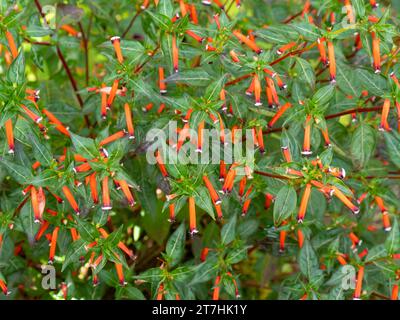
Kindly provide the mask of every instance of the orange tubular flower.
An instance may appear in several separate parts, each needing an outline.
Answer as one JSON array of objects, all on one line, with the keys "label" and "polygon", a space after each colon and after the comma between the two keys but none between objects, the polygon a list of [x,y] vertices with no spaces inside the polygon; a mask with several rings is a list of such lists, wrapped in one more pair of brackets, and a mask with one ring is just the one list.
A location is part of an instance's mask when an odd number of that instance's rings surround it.
[{"label": "orange tubular flower", "polygon": [[43,118],[39,116],[34,113],[24,105],[21,105],[21,106],[29,118],[30,118],[36,123],[40,123],[42,119]]},{"label": "orange tubular flower", "polygon": [[192,21],[193,24],[198,25],[198,17],[195,5],[192,4],[188,6],[190,6],[190,14]]},{"label": "orange tubular flower", "polygon": [[289,43],[285,45],[284,45],[277,50],[277,54],[280,55],[281,55],[287,51],[291,49],[295,46],[296,46],[296,42],[291,42]]},{"label": "orange tubular flower", "polygon": [[6,296],[10,294],[12,292],[8,291],[8,289],[6,283],[2,280],[0,278],[0,287],[4,295],[6,295]]},{"label": "orange tubular flower", "polygon": [[220,167],[219,165],[220,170],[218,171],[220,171],[219,178],[220,181],[224,181],[226,177],[226,169],[225,162],[222,160],[220,160]]},{"label": "orange tubular flower", "polygon": [[232,190],[233,184],[234,179],[236,175],[236,170],[233,169],[233,164],[232,166],[229,170],[226,176],[222,190],[222,192],[226,194],[231,192],[230,191]]},{"label": "orange tubular flower", "polygon": [[119,81],[118,79],[114,80],[114,81],[112,86],[107,100],[107,105],[106,103],[107,108],[110,108],[114,100],[118,89]]},{"label": "orange tubular flower", "polygon": [[42,219],[41,212],[39,205],[39,199],[38,192],[34,186],[33,185],[30,189],[31,193],[31,201],[34,214],[34,221],[35,223],[39,223]]},{"label": "orange tubular flower", "polygon": [[364,275],[364,266],[360,266],[358,272],[356,282],[356,286],[355,291],[353,296],[353,300],[360,300],[362,288],[362,284]]},{"label": "orange tubular flower", "polygon": [[13,128],[12,121],[13,120],[9,119],[5,122],[5,127],[7,140],[9,149],[8,153],[13,154],[15,150],[14,137],[13,132]]},{"label": "orange tubular flower", "polygon": [[382,213],[387,212],[387,210],[384,204],[384,202],[382,198],[378,196],[375,196],[375,201],[377,205],[380,209]]},{"label": "orange tubular flower", "polygon": [[331,142],[329,136],[328,129],[327,127],[323,129],[321,129],[321,132],[325,142],[325,147],[329,147],[331,146]]},{"label": "orange tubular flower", "polygon": [[141,6],[139,7],[143,10],[144,10],[148,8],[149,4],[150,1],[148,0],[143,0],[143,2]]},{"label": "orange tubular flower", "polygon": [[372,23],[375,23],[379,22],[380,19],[377,17],[373,15],[369,15],[371,16],[368,16],[368,21]]},{"label": "orange tubular flower", "polygon": [[302,248],[304,243],[304,234],[300,228],[297,231],[298,244],[299,248]]},{"label": "orange tubular flower", "polygon": [[266,193],[265,196],[264,209],[267,210],[270,208],[274,198],[272,194]]},{"label": "orange tubular flower", "polygon": [[203,142],[203,132],[205,124],[205,122],[204,120],[200,122],[198,128],[197,146],[196,152],[200,153],[202,152]]},{"label": "orange tubular flower", "polygon": [[365,248],[362,252],[358,254],[359,258],[361,259],[365,257],[368,253],[368,249]]},{"label": "orange tubular flower", "polygon": [[198,42],[201,43],[204,41],[204,38],[198,35],[192,31],[190,30],[186,30],[186,32],[185,33],[192,38]]},{"label": "orange tubular flower", "polygon": [[118,263],[115,263],[115,266],[119,281],[119,284],[122,286],[124,286],[128,283],[126,282],[125,281],[125,280],[123,272],[123,268],[122,264]]},{"label": "orange tubular flower", "polygon": [[372,45],[373,59],[374,60],[373,64],[375,71],[375,73],[380,73],[381,71],[381,64],[380,45],[380,39],[376,34],[375,32],[371,32],[372,41]]},{"label": "orange tubular flower", "polygon": [[50,250],[48,263],[53,265],[54,259],[56,248],[57,240],[59,228],[58,226],[54,228],[51,239]]},{"label": "orange tubular flower", "polygon": [[344,0],[344,2],[348,19],[350,24],[354,24],[355,22],[355,18],[352,5],[351,4],[350,0]]},{"label": "orange tubular flower", "polygon": [[305,124],[304,135],[303,148],[302,155],[308,156],[312,154],[311,147],[311,116],[309,115],[308,114],[306,120]]},{"label": "orange tubular flower", "polygon": [[[279,236],[279,252],[282,253],[285,251],[285,243],[287,232],[288,231],[282,230],[281,229]],[[285,222],[284,220],[282,223],[283,226],[287,224],[286,220]]]},{"label": "orange tubular flower", "polygon": [[221,200],[218,194],[214,188],[212,184],[206,175],[204,175],[203,178],[203,180],[207,189],[208,189],[210,196],[214,204],[217,205],[221,203]]},{"label": "orange tubular flower", "polygon": [[287,88],[287,85],[282,81],[281,77],[277,74],[276,75],[276,79],[278,86],[281,89],[279,90],[283,90]]},{"label": "orange tubular flower", "polygon": [[81,37],[81,32],[77,31],[76,29],[71,26],[67,24],[63,25],[59,28],[65,31],[70,35],[74,37]]},{"label": "orange tubular flower", "polygon": [[125,115],[127,130],[129,135],[129,139],[133,139],[135,138],[134,133],[134,128],[132,120],[132,115],[130,107],[128,103],[125,103],[124,107]]},{"label": "orange tubular flower", "polygon": [[219,285],[220,283],[221,277],[218,275],[215,280],[214,284],[212,300],[219,300],[219,295],[220,289]]},{"label": "orange tubular flower", "polygon": [[91,168],[91,167],[89,163],[84,163],[80,165],[73,168],[73,171],[76,173],[82,172],[86,172],[92,169]]},{"label": "orange tubular flower", "polygon": [[391,296],[391,300],[395,300],[396,301],[398,300],[399,288],[398,284],[394,284],[396,285],[393,285]]},{"label": "orange tubular flower", "polygon": [[171,223],[175,222],[175,204],[173,203],[172,202],[169,206],[169,217],[168,221]]},{"label": "orange tubular flower", "polygon": [[274,81],[270,78],[266,77],[267,87],[269,87],[271,94],[273,99],[274,105],[279,106],[280,104],[279,99],[275,86]]},{"label": "orange tubular flower", "polygon": [[169,176],[167,171],[165,167],[165,165],[160,154],[158,150],[157,149],[155,156],[156,156],[156,160],[160,170],[164,178],[168,177]]},{"label": "orange tubular flower", "polygon": [[163,300],[164,292],[164,286],[161,282],[157,291],[157,295],[156,300]]},{"label": "orange tubular flower", "polygon": [[5,34],[9,47],[11,53],[14,60],[18,55],[18,50],[13,36],[11,32],[7,30],[5,33]]},{"label": "orange tubular flower", "polygon": [[235,30],[234,29],[233,34],[236,38],[247,46],[258,54],[260,54],[262,51],[256,44],[254,41],[252,41],[237,30]]},{"label": "orange tubular flower", "polygon": [[130,206],[134,206],[135,205],[135,201],[133,196],[129,188],[129,187],[128,183],[124,180],[118,180],[119,184],[122,190],[122,191],[127,199]]},{"label": "orange tubular flower", "polygon": [[206,247],[202,249],[200,256],[200,261],[204,262],[205,261],[207,257],[209,252],[209,249],[210,248]]},{"label": "orange tubular flower", "polygon": [[281,146],[281,149],[283,153],[285,159],[287,163],[293,162],[292,161],[291,154],[289,148],[287,146],[283,146],[282,148]]},{"label": "orange tubular flower", "polygon": [[251,96],[253,94],[255,86],[255,77],[252,77],[252,80],[250,84],[245,93],[247,94],[245,95]]},{"label": "orange tubular flower", "polygon": [[198,231],[196,227],[196,216],[195,201],[193,197],[189,197],[188,199],[189,205],[189,216],[190,232],[191,236],[192,236],[197,233],[198,233]]},{"label": "orange tubular flower", "polygon": [[181,11],[182,17],[185,17],[187,13],[186,6],[183,0],[179,0],[180,9]]},{"label": "orange tubular flower", "polygon": [[123,61],[123,57],[120,45],[120,37],[118,36],[113,36],[111,39],[111,43],[113,44],[116,56],[119,63],[122,63]]},{"label": "orange tubular flower", "polygon": [[215,210],[216,208],[217,216],[218,220],[222,220],[223,219],[223,215],[222,211],[221,206],[220,204],[214,204]]},{"label": "orange tubular flower", "polygon": [[261,98],[261,86],[257,72],[254,76],[254,86],[255,102],[255,106],[260,106],[262,105]]},{"label": "orange tubular flower", "polygon": [[326,53],[326,50],[323,41],[325,40],[322,38],[318,38],[317,41],[318,48],[320,55],[321,62],[322,62],[324,66],[328,65],[328,61]]},{"label": "orange tubular flower", "polygon": [[160,93],[163,94],[167,93],[166,82],[165,84],[164,78],[164,69],[163,67],[159,67],[158,70],[159,77],[159,81],[158,81]]},{"label": "orange tubular flower", "polygon": [[349,237],[352,242],[354,247],[359,246],[362,244],[362,240],[357,237],[352,231],[349,235]]},{"label": "orange tubular flower", "polygon": [[79,208],[75,199],[72,194],[70,190],[67,186],[63,186],[62,189],[63,192],[68,201],[75,212],[78,216],[80,213]]},{"label": "orange tubular flower", "polygon": [[[106,119],[107,109],[107,93],[105,92],[101,92],[101,116],[103,120]],[[106,85],[103,82],[102,87],[103,88],[105,88]]]},{"label": "orange tubular flower", "polygon": [[98,194],[97,187],[96,174],[94,171],[89,177],[89,184],[91,192],[92,199],[95,205],[96,204],[98,203]]},{"label": "orange tubular flower", "polygon": [[384,229],[384,231],[388,232],[392,229],[389,215],[387,211],[383,212],[382,213],[382,218]]},{"label": "orange tubular flower", "polygon": [[99,144],[101,146],[103,146],[107,144],[115,141],[122,138],[126,135],[125,131],[121,130],[114,134],[102,140]]},{"label": "orange tubular flower", "polygon": [[172,49],[173,65],[174,71],[176,74],[179,70],[179,52],[178,50],[176,37],[174,34],[172,37]]},{"label": "orange tubular flower", "polygon": [[394,72],[391,72],[390,75],[391,79],[394,81],[398,88],[399,87],[400,89],[400,83]]},{"label": "orange tubular flower", "polygon": [[391,103],[390,99],[385,99],[384,102],[382,110],[381,120],[379,128],[380,131],[390,131],[390,127],[388,121],[388,117],[390,110]]},{"label": "orange tubular flower", "polygon": [[280,108],[271,120],[269,121],[268,126],[270,128],[272,128],[276,122],[286,111],[288,109],[292,106],[288,101],[286,104],[280,107]]},{"label": "orange tubular flower", "polygon": [[334,47],[333,43],[331,41],[327,41],[328,51],[329,61],[330,79],[331,83],[334,84],[336,83],[336,63]]},{"label": "orange tubular flower", "polygon": [[250,198],[248,199],[246,199],[243,205],[242,212],[242,216],[245,216],[246,215],[250,205],[252,199]]},{"label": "orange tubular flower", "polygon": [[234,50],[231,50],[229,53],[231,58],[233,62],[238,63],[240,62],[240,60]]},{"label": "orange tubular flower", "polygon": [[247,177],[245,176],[240,180],[239,187],[239,195],[240,199],[244,194],[244,192],[246,185],[247,181]]},{"label": "orange tubular flower", "polygon": [[333,186],[331,187],[332,189],[334,194],[338,199],[342,201],[344,205],[348,207],[353,213],[354,214],[358,214],[360,210],[359,207],[358,207],[351,202],[337,187]]},{"label": "orange tubular flower", "polygon": [[297,218],[298,222],[298,223],[302,223],[304,220],[304,219],[306,212],[309,199],[311,192],[311,184],[309,183],[307,183],[302,197],[298,214]]},{"label": "orange tubular flower", "polygon": [[263,137],[263,132],[262,127],[259,127],[257,131],[257,138],[260,150],[261,155],[262,154],[265,153],[265,149]]},{"label": "orange tubular flower", "polygon": [[379,5],[376,0],[370,0],[370,4],[373,9],[377,8]]},{"label": "orange tubular flower", "polygon": [[102,210],[110,210],[112,209],[109,192],[109,187],[108,183],[109,177],[107,176],[105,176],[102,181],[102,199],[103,203]]},{"label": "orange tubular flower", "polygon": [[338,262],[342,265],[347,265],[347,262],[345,258],[345,255],[341,254],[338,254],[336,258],[337,258]]},{"label": "orange tubular flower", "polygon": [[50,225],[48,221],[44,221],[40,227],[36,235],[35,236],[35,241],[39,241],[42,236],[43,236],[44,232],[48,229],[49,225]]}]

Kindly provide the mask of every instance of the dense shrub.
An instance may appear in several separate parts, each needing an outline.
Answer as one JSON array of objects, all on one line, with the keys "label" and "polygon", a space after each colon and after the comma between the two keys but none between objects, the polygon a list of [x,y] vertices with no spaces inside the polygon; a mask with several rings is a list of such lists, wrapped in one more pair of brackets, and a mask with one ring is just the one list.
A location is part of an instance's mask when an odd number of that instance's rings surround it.
[{"label": "dense shrub", "polygon": [[[329,1],[220,0],[206,1],[171,0],[137,1],[0,1],[1,16],[0,121],[0,286],[6,299],[231,299],[240,297],[247,299],[398,299],[400,244],[398,220],[400,163],[400,93],[398,1],[337,0]],[[194,161],[211,150],[215,161]],[[234,159],[222,158],[223,154],[234,148]],[[212,130],[213,145],[208,144],[207,134]],[[179,150],[179,157],[166,157]],[[52,288],[53,270],[57,281]]]}]

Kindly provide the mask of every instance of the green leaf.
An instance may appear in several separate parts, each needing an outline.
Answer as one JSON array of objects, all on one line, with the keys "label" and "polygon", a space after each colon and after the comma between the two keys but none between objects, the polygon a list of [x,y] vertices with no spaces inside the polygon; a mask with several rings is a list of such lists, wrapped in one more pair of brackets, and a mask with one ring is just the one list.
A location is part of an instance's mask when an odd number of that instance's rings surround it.
[{"label": "green leaf", "polygon": [[400,168],[400,135],[395,131],[393,130],[389,132],[385,131],[384,134],[386,144],[388,153],[391,161],[394,163],[396,167]]},{"label": "green leaf", "polygon": [[194,197],[196,205],[203,209],[204,210],[215,220],[215,216],[213,206],[207,190],[204,186],[199,186],[194,192]]},{"label": "green leaf", "polygon": [[232,216],[226,224],[222,227],[221,234],[221,243],[226,245],[227,244],[228,244],[234,240],[236,235],[235,229],[236,227],[237,218],[235,214],[232,215]]},{"label": "green leaf", "polygon": [[291,40],[295,40],[299,37],[297,33],[292,27],[285,24],[281,24],[279,25],[270,25],[266,28],[255,31],[255,34],[262,39],[265,40],[270,43],[283,45],[288,43]]},{"label": "green leaf", "polygon": [[302,37],[304,39],[310,41],[316,41],[321,35],[320,31],[316,26],[309,23],[304,22],[300,22],[300,23],[291,24],[290,26],[296,30]]},{"label": "green leaf", "polygon": [[311,245],[309,241],[305,241],[305,242],[299,253],[299,264],[300,270],[304,276],[305,276],[310,280],[312,279],[315,274],[319,271],[319,267],[318,258],[316,255],[314,250]]},{"label": "green leaf", "polygon": [[354,132],[352,137],[350,150],[353,157],[354,162],[356,163],[358,167],[363,168],[367,163],[371,156],[372,156],[376,146],[376,130],[369,125],[365,123],[361,123]]},{"label": "green leaf", "polygon": [[75,219],[77,223],[77,229],[82,239],[88,242],[96,241],[94,240],[99,236],[99,232],[95,226],[92,223],[84,221],[83,219],[76,217],[75,218]]},{"label": "green leaf", "polygon": [[361,95],[362,87],[360,86],[360,82],[359,82],[353,69],[352,69],[346,65],[342,64],[338,64],[337,73],[337,84],[341,90],[345,93],[354,97],[358,97]]},{"label": "green leaf", "polygon": [[385,247],[385,244],[375,245],[372,249],[370,249],[365,259],[365,262],[370,262],[387,256],[388,254],[388,253]]},{"label": "green leaf", "polygon": [[37,161],[39,161],[42,165],[46,167],[50,166],[53,159],[50,149],[49,145],[46,142],[40,141],[36,134],[30,133],[29,136],[33,151],[33,154]]},{"label": "green leaf", "polygon": [[307,83],[309,86],[313,88],[315,84],[315,75],[314,70],[309,62],[301,58],[297,57],[296,58],[296,64],[295,69],[298,74],[298,78],[303,81]]},{"label": "green leaf", "polygon": [[23,84],[25,80],[25,64],[24,53],[21,49],[18,55],[13,61],[7,73],[7,80],[13,83],[15,83],[19,85]]},{"label": "green leaf", "polygon": [[388,253],[390,254],[397,253],[400,249],[400,233],[398,221],[397,217],[394,217],[393,220],[392,224],[392,228],[385,242],[385,247]]},{"label": "green leaf", "polygon": [[34,214],[32,206],[30,200],[29,202],[25,204],[20,213],[18,217],[18,223],[21,227],[22,231],[25,233],[30,244],[33,245],[35,241],[35,236],[40,228],[40,224],[34,222]]},{"label": "green leaf", "polygon": [[365,5],[364,0],[352,0],[351,3],[355,10],[357,16],[362,18],[363,17],[365,16]]},{"label": "green leaf", "polygon": [[146,300],[145,296],[143,294],[138,288],[129,285],[127,286],[117,286],[116,289],[116,299],[120,299],[139,300]]},{"label": "green leaf", "polygon": [[97,157],[99,153],[98,151],[94,140],[89,138],[83,137],[82,137],[71,132],[70,131],[71,137],[71,139],[77,153],[78,153],[84,157],[90,159],[96,158]]},{"label": "green leaf", "polygon": [[276,197],[274,206],[273,213],[274,222],[275,226],[278,226],[294,212],[296,208],[297,196],[296,192],[293,187],[287,185],[282,187],[278,193]]},{"label": "green leaf", "polygon": [[204,86],[208,84],[211,79],[210,75],[205,71],[203,70],[188,70],[186,71],[179,72],[171,75],[165,79],[166,84],[167,83],[184,83],[189,84],[195,86]]},{"label": "green leaf", "polygon": [[182,223],[171,236],[168,241],[166,247],[166,253],[169,266],[172,267],[176,266],[181,260],[184,254],[186,236],[185,223]]},{"label": "green leaf", "polygon": [[0,157],[0,163],[7,171],[15,181],[21,184],[26,184],[32,177],[31,171],[30,168],[25,167],[8,160],[4,158]]},{"label": "green leaf", "polygon": [[387,90],[387,82],[383,76],[376,74],[371,71],[369,71],[362,69],[356,69],[355,72],[356,80],[357,78],[361,85],[365,90],[368,90],[369,94],[378,96],[382,96],[384,95],[386,90]]},{"label": "green leaf", "polygon": [[335,86],[331,85],[326,86],[321,88],[313,95],[312,100],[313,103],[318,106],[323,106],[327,104],[333,97],[335,92]]},{"label": "green leaf", "polygon": [[86,251],[85,246],[87,243],[81,238],[79,238],[70,245],[68,250],[65,255],[65,259],[62,267],[61,272],[63,272],[69,264],[73,263],[78,261],[80,257],[85,255]]}]

